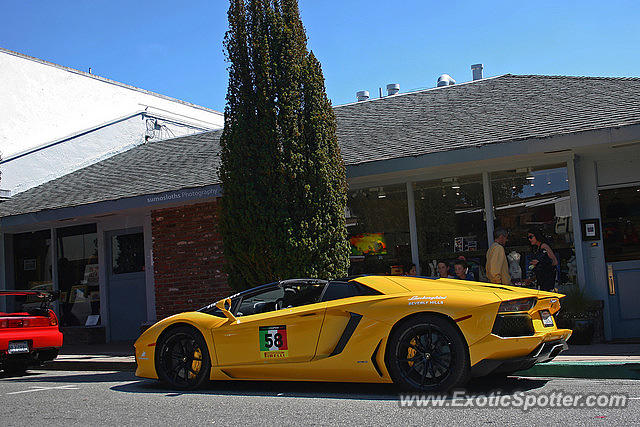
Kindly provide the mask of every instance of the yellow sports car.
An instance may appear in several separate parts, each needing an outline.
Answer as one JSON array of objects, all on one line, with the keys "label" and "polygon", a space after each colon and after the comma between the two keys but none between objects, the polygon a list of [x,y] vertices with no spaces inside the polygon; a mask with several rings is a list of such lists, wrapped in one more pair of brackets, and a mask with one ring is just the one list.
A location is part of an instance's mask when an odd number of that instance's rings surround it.
[{"label": "yellow sports car", "polygon": [[560,309],[560,294],[515,287],[457,280],[394,276],[364,276],[345,280],[294,279],[264,285],[247,290],[196,311],[178,314],[161,320],[143,333],[135,344],[138,377],[159,379],[176,389],[193,389],[210,380],[287,380],[396,383],[403,387],[422,391],[447,390],[464,385],[469,376],[502,375],[529,368],[536,363],[549,361],[566,348],[572,330],[557,329],[553,315]]}]

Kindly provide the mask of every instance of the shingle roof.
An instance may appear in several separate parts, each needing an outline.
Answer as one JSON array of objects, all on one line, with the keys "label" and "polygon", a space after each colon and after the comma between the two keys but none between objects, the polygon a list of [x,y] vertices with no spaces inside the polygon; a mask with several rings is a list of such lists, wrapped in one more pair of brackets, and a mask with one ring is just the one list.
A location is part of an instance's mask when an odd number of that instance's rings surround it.
[{"label": "shingle roof", "polygon": [[379,160],[417,155],[516,140],[547,137],[555,135],[640,123],[640,78],[607,78],[513,75],[504,76],[399,95],[336,107],[339,139],[345,161],[349,165]]},{"label": "shingle roof", "polygon": [[18,194],[7,201],[0,203],[0,216],[6,216],[79,205],[176,190],[203,186],[218,182],[217,173],[219,161],[219,140],[222,130],[215,131],[142,145]]},{"label": "shingle roof", "polygon": [[[616,127],[640,123],[640,78],[605,78],[583,77],[505,75],[463,84],[419,91],[335,107],[338,124],[338,139],[346,165],[426,154],[482,145]],[[8,201],[0,203],[0,217],[26,213],[214,184],[219,182],[216,172],[219,164],[219,139],[222,131],[212,132],[142,145],[14,196]]]}]

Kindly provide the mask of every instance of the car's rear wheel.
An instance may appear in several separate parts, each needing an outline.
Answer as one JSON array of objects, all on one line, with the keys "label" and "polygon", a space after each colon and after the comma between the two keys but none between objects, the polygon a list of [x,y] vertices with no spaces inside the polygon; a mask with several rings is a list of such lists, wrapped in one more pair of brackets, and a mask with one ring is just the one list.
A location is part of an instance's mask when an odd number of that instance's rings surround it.
[{"label": "car's rear wheel", "polygon": [[194,389],[202,386],[209,377],[211,365],[210,359],[206,344],[201,334],[192,327],[180,326],[168,331],[161,336],[157,346],[157,350],[155,359],[158,378],[173,388],[183,390]]},{"label": "car's rear wheel", "polygon": [[444,318],[432,315],[424,315],[411,318],[396,327],[390,337],[386,353],[386,361],[389,372],[394,382],[403,388],[425,392],[438,391],[447,391],[453,388],[464,386],[469,377],[469,361],[467,344],[464,338],[457,328]]},{"label": "car's rear wheel", "polygon": [[28,361],[18,360],[16,361],[6,361],[3,366],[3,370],[5,371],[5,374],[13,376],[21,375],[25,374],[25,373],[28,368]]}]

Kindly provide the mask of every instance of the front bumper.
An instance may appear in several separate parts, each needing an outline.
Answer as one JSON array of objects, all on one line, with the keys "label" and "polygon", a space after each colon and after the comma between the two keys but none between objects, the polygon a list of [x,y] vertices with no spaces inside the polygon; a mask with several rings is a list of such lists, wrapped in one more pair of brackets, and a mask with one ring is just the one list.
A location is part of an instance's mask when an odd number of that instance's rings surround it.
[{"label": "front bumper", "polygon": [[493,374],[506,374],[528,369],[532,367],[537,363],[542,363],[551,361],[561,352],[569,348],[565,339],[559,339],[553,341],[543,342],[527,356],[507,359],[485,359],[480,361],[471,368],[471,376],[476,377],[485,376]]}]

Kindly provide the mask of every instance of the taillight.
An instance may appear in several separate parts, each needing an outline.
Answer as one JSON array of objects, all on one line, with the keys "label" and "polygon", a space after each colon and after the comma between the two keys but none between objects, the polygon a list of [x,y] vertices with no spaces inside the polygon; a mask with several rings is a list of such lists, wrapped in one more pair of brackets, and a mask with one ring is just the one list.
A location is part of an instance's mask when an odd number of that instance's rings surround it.
[{"label": "taillight", "polygon": [[49,324],[50,326],[54,326],[58,325],[58,320],[53,310],[49,309]]},{"label": "taillight", "polygon": [[51,310],[48,317],[17,318],[1,319],[0,322],[0,329],[11,328],[21,328],[44,327],[53,326],[58,325],[58,321],[56,315]]},{"label": "taillight", "polygon": [[19,319],[9,319],[7,320],[8,324],[7,327],[10,328],[20,328],[24,326],[25,326],[25,320],[23,319],[17,318]]},{"label": "taillight", "polygon": [[535,304],[538,299],[534,297],[532,298],[524,298],[507,301],[502,302],[499,307],[499,312],[516,312],[529,311]]}]

